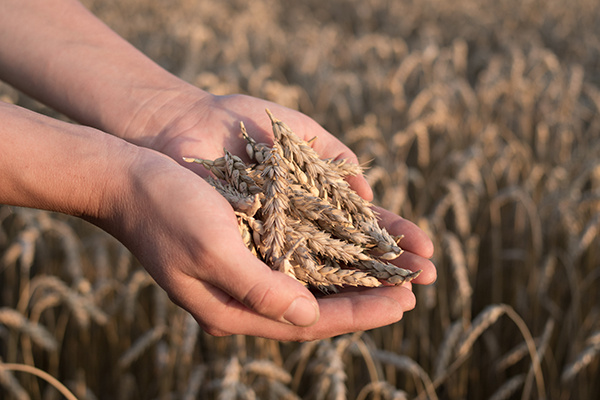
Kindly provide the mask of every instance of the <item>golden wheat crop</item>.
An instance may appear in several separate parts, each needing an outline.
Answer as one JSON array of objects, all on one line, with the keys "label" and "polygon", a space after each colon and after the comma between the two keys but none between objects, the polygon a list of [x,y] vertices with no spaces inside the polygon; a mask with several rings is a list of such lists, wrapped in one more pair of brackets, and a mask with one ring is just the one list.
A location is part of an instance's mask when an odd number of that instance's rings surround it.
[{"label": "golden wheat crop", "polygon": [[[202,332],[191,317],[170,303],[166,295],[117,241],[81,220],[36,210],[0,206],[0,397],[8,399],[59,399],[57,386],[33,373],[40,370],[56,378],[79,399],[507,399],[511,398],[586,399],[600,398],[600,184],[600,8],[594,0],[559,1],[425,0],[416,2],[385,0],[276,1],[202,0],[84,0],[91,10],[155,61],[182,78],[216,94],[244,93],[274,101],[310,115],[355,151],[375,192],[375,203],[419,224],[434,240],[438,282],[428,287],[414,285],[418,306],[395,325],[316,342],[288,343],[243,336],[216,338]],[[60,116],[0,82],[0,98],[54,116]]]}]

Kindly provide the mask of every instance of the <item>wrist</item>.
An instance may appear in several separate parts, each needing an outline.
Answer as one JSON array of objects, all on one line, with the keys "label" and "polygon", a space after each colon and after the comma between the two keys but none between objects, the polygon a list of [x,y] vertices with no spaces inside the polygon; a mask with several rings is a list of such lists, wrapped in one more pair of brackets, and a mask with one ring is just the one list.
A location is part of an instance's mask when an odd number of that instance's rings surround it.
[{"label": "wrist", "polygon": [[208,109],[214,96],[211,94],[180,80],[169,87],[158,86],[154,88],[140,90],[134,102],[122,112],[121,118],[110,118],[122,121],[121,126],[109,131],[126,140],[137,145],[162,152],[167,145],[177,133],[192,128],[192,124],[198,122],[199,114]]},{"label": "wrist", "polygon": [[95,129],[55,120],[15,106],[0,103],[0,116],[3,122],[0,128],[0,138],[3,144],[0,149],[0,181],[4,187],[0,194],[0,203],[55,211],[92,220],[102,218],[105,213],[107,200],[113,201],[121,190],[123,185],[122,172],[128,169],[131,158],[135,158],[136,147],[122,140],[109,135]]}]

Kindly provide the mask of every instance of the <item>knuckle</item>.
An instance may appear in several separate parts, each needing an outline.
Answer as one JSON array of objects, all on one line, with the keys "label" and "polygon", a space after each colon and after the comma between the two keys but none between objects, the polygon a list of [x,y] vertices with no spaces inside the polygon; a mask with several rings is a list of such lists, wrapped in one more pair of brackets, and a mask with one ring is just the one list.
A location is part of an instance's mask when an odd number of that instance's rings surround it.
[{"label": "knuckle", "polygon": [[264,283],[258,283],[249,290],[243,300],[244,304],[259,314],[275,318],[280,317],[283,313],[284,309],[282,309],[280,313],[281,302],[272,286]]},{"label": "knuckle", "polygon": [[224,331],[213,326],[209,326],[205,324],[200,324],[201,329],[205,332],[212,336],[217,337],[224,337],[231,336],[232,334],[226,331]]}]

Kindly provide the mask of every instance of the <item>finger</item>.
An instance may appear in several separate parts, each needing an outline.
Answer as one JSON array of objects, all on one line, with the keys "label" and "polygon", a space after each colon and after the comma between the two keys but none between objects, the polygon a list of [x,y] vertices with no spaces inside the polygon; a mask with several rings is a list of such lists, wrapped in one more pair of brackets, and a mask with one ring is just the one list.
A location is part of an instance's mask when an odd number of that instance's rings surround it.
[{"label": "finger", "polygon": [[405,250],[401,255],[391,262],[398,267],[412,271],[421,271],[418,277],[411,281],[414,283],[427,285],[433,283],[437,278],[437,274],[435,266],[430,260],[414,254]]},{"label": "finger", "polygon": [[236,226],[229,232],[224,233],[221,225],[221,237],[225,237],[230,240],[214,239],[210,250],[205,250],[201,256],[203,264],[202,268],[191,270],[197,272],[192,277],[206,282],[219,289],[256,313],[274,320],[300,326],[308,326],[316,323],[319,317],[319,309],[315,298],[300,282],[278,271],[274,271],[254,256],[243,244]]},{"label": "finger", "polygon": [[178,285],[196,294],[187,298],[196,300],[177,303],[190,312],[208,333],[219,336],[233,334],[240,334],[264,337],[279,340],[304,341],[322,339],[356,331],[367,330],[391,324],[400,320],[405,311],[415,308],[415,295],[406,287],[379,288],[330,296],[319,300],[321,317],[317,323],[309,327],[299,327],[266,318],[250,309],[213,286],[194,280],[188,285]]},{"label": "finger", "polygon": [[401,242],[401,247],[405,250],[426,258],[431,258],[433,255],[434,247],[432,242],[425,232],[412,222],[405,219],[391,212],[380,207],[374,207],[375,211],[378,213],[381,220],[380,223],[389,232],[393,235],[405,235]]},{"label": "finger", "polygon": [[346,179],[352,189],[360,196],[364,199],[368,201],[373,201],[373,192],[371,187],[367,181],[363,174],[354,176],[347,176]]}]

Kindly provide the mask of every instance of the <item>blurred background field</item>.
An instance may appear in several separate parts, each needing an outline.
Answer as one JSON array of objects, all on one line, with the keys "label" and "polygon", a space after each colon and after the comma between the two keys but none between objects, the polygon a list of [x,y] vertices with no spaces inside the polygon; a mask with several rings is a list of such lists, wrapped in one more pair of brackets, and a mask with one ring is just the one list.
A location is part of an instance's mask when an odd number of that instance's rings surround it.
[{"label": "blurred background field", "polygon": [[[215,94],[243,93],[271,100],[308,114],[352,148],[368,167],[366,174],[375,192],[375,202],[413,221],[429,233],[437,248],[433,259],[440,278],[431,286],[415,288],[418,307],[392,326],[317,342],[287,343],[242,336],[216,338],[203,333],[187,314],[174,306],[118,241],[82,221],[57,214],[2,206],[0,210],[0,362],[33,365],[55,376],[80,399],[539,399],[598,399],[600,393],[600,159],[600,7],[595,0],[500,1],[288,0],[84,0],[84,4],[111,27],[169,71]],[[0,368],[0,399],[60,399],[54,387],[30,375]],[[0,83],[0,98],[60,118],[56,113]]]}]

